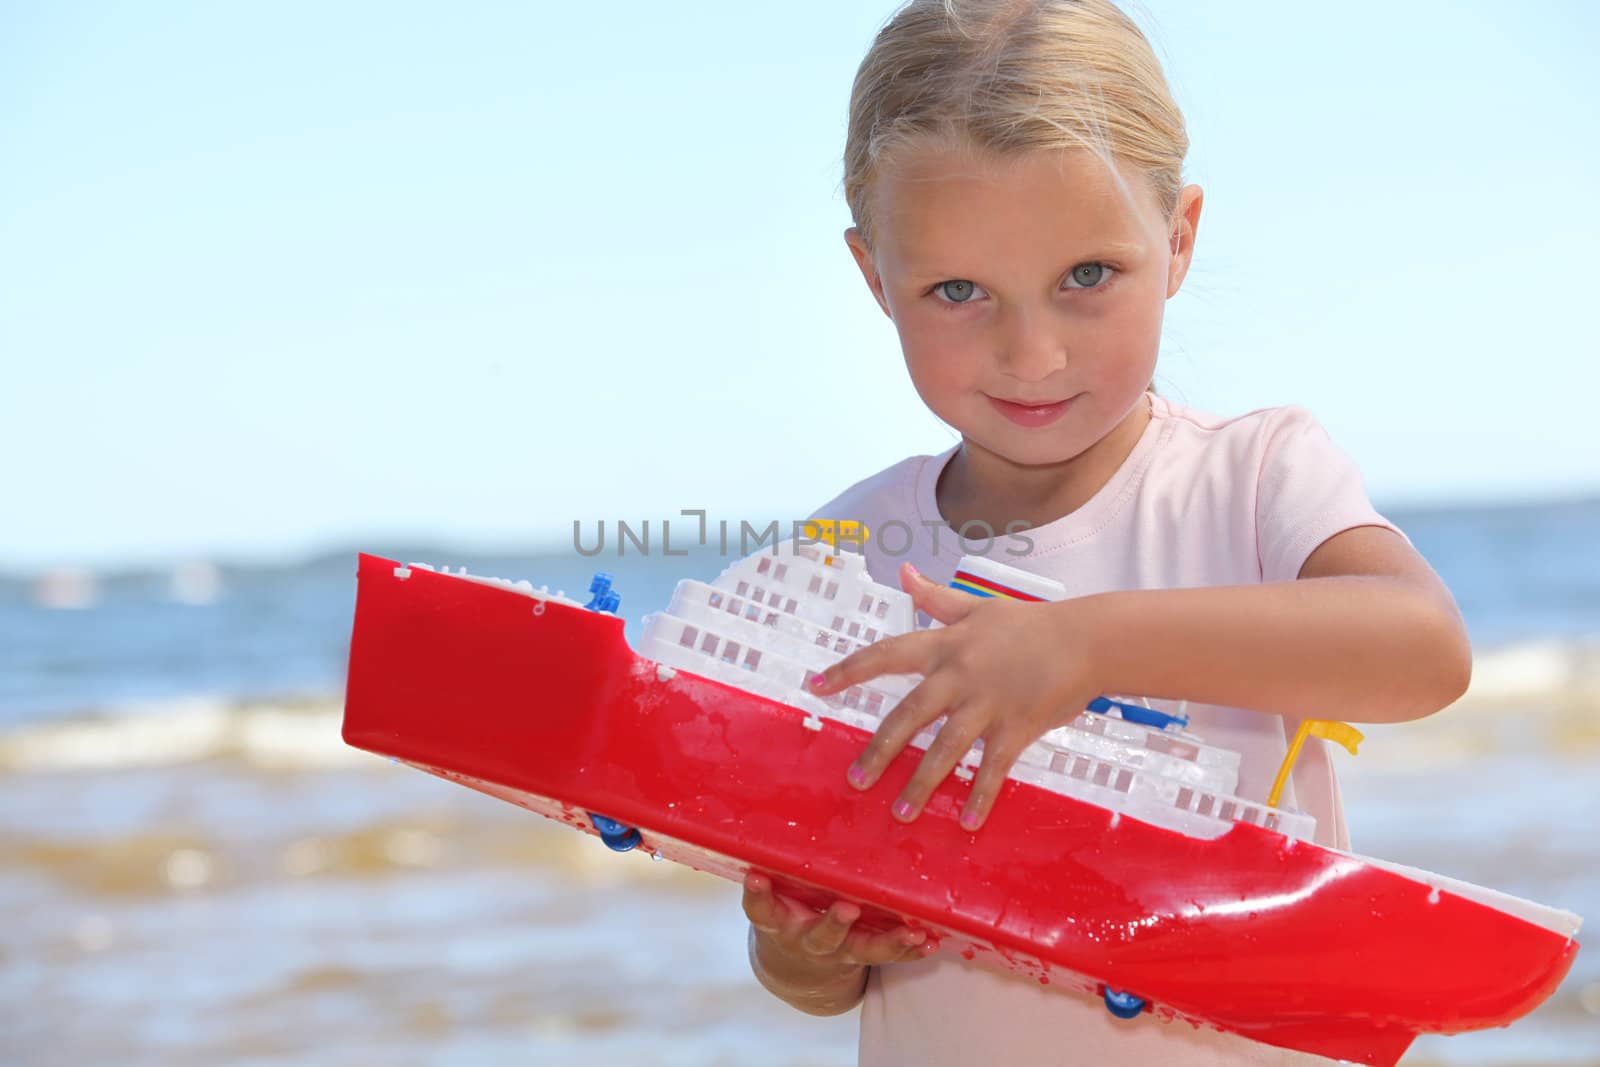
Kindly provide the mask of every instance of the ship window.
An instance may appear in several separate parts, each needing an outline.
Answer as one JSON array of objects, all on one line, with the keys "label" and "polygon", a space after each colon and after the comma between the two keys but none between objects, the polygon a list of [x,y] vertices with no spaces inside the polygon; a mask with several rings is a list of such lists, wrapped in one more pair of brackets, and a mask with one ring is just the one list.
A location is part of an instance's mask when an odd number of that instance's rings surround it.
[{"label": "ship window", "polygon": [[1087,758],[1079,756],[1075,759],[1070,773],[1073,778],[1082,780],[1086,778],[1090,762]]},{"label": "ship window", "polygon": [[744,606],[744,601],[736,597],[728,601],[727,611],[732,614],[737,615],[741,612]]},{"label": "ship window", "polygon": [[1191,744],[1158,734],[1149,734],[1145,740],[1146,747],[1153,751],[1169,754],[1175,758],[1194,761],[1198,754],[1198,750]]},{"label": "ship window", "polygon": [[737,585],[735,592],[740,596],[744,596],[747,594],[749,587],[749,583],[742,579]]},{"label": "ship window", "polygon": [[744,667],[751,670],[758,669],[760,661],[760,652],[754,648],[747,649],[744,661]]},{"label": "ship window", "polygon": [[1051,770],[1059,773],[1066,771],[1067,761],[1067,753],[1056,751],[1051,756],[1049,765]]},{"label": "ship window", "polygon": [[723,595],[719,592],[714,591],[709,594],[708,602],[711,607],[721,607],[723,600]]},{"label": "ship window", "polygon": [[1192,788],[1188,787],[1183,787],[1178,791],[1176,802],[1176,806],[1185,810],[1190,810],[1193,804],[1194,798],[1194,793]]},{"label": "ship window", "polygon": [[842,630],[844,625],[844,620],[842,616],[836,615],[834,617],[830,628],[836,631]]},{"label": "ship window", "polygon": [[1128,792],[1131,785],[1132,777],[1132,773],[1125,769],[1119,772],[1115,782],[1114,788],[1120,792]]},{"label": "ship window", "polygon": [[718,644],[718,638],[713,634],[708,632],[704,635],[701,646],[701,650],[708,654],[714,654]]},{"label": "ship window", "polygon": [[827,632],[819,629],[814,642],[818,647],[827,648],[829,644],[829,636]]},{"label": "ship window", "polygon": [[758,620],[761,616],[760,608],[753,603],[747,606],[744,616],[747,620]]},{"label": "ship window", "polygon": [[1209,794],[1203,794],[1196,808],[1196,813],[1202,815],[1211,815],[1214,803],[1214,797]]},{"label": "ship window", "polygon": [[820,575],[813,574],[807,588],[808,594],[816,594],[822,588],[822,580]]},{"label": "ship window", "polygon": [[1264,825],[1267,829],[1277,830],[1280,824],[1279,816],[1275,811],[1267,813]]},{"label": "ship window", "polygon": [[1241,807],[1239,817],[1241,821],[1255,825],[1259,825],[1259,810],[1253,807]]},{"label": "ship window", "polygon": [[878,633],[876,629],[868,627],[865,631],[864,636],[867,642],[872,642],[877,639]]},{"label": "ship window", "polygon": [[874,690],[869,693],[866,709],[868,713],[875,715],[880,715],[884,701],[884,697],[881,692]]},{"label": "ship window", "polygon": [[836,597],[838,590],[838,583],[835,581],[829,581],[823,593],[827,599],[832,600]]},{"label": "ship window", "polygon": [[847,632],[849,636],[854,637],[858,636],[860,632],[860,626],[858,622],[852,621],[849,624]]},{"label": "ship window", "polygon": [[786,579],[787,571],[787,564],[783,563],[779,563],[776,568],[774,573],[777,580],[781,582]]},{"label": "ship window", "polygon": [[1108,764],[1097,762],[1093,776],[1093,780],[1094,784],[1104,786],[1108,784],[1111,768]]},{"label": "ship window", "polygon": [[778,617],[778,613],[774,611],[768,611],[764,620],[764,626],[773,627],[776,625]]},{"label": "ship window", "polygon": [[885,618],[888,606],[886,601],[880,600],[877,604],[875,613],[877,618],[881,619]]},{"label": "ship window", "polygon": [[845,637],[838,637],[835,643],[834,650],[839,653],[845,653],[851,650],[851,643]]},{"label": "ship window", "polygon": [[1237,809],[1236,803],[1228,801],[1223,803],[1219,812],[1219,817],[1226,820],[1230,820],[1234,819]]},{"label": "ship window", "polygon": [[758,562],[757,567],[757,573],[764,575],[770,572],[771,566],[771,558],[763,556]]},{"label": "ship window", "polygon": [[851,686],[845,693],[845,705],[851,708],[857,708],[859,704],[860,692],[859,686]]},{"label": "ship window", "polygon": [[870,612],[873,606],[873,597],[869,594],[863,596],[858,611],[864,614]]},{"label": "ship window", "polygon": [[738,643],[730,640],[725,643],[723,647],[722,656],[723,661],[736,664],[741,647]]},{"label": "ship window", "polygon": [[699,634],[698,629],[692,626],[685,625],[682,630],[679,642],[681,646],[692,649]]}]

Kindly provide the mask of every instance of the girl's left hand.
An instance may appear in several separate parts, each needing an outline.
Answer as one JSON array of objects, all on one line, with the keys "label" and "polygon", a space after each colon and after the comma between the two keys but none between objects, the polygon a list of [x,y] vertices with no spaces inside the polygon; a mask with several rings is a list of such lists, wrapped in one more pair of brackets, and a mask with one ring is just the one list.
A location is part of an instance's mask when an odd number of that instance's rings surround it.
[{"label": "girl's left hand", "polygon": [[871,741],[847,774],[852,786],[870,789],[897,754],[928,724],[943,715],[946,719],[892,810],[895,817],[909,823],[977,740],[983,739],[982,758],[960,821],[969,832],[980,828],[1020,752],[1048,730],[1070,721],[1101,693],[1091,673],[1092,601],[1085,599],[1040,603],[980,597],[935,584],[908,563],[901,566],[900,581],[916,607],[946,626],[889,637],[855,652],[813,679],[812,692],[825,696],[883,674],[922,674],[923,680],[886,715]]}]

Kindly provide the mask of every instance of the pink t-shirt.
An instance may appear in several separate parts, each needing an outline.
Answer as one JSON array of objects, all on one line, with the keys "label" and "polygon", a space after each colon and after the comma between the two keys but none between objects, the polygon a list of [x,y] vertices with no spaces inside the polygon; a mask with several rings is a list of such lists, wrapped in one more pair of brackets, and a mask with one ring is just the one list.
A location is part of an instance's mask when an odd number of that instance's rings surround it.
[{"label": "pink t-shirt", "polygon": [[[1372,507],[1358,470],[1307,410],[1294,406],[1265,409],[1230,418],[1215,416],[1150,393],[1151,420],[1128,458],[1094,497],[1069,515],[1011,536],[1000,530],[986,549],[981,528],[968,527],[966,550],[1057,580],[1074,596],[1118,590],[1247,584],[1295,580],[1306,559],[1326,539],[1353,526],[1376,525],[1399,531]],[[1126,1022],[1111,1017],[1101,1002],[963,960],[952,952],[924,960],[873,968],[862,1005],[859,1062],[864,1067],[906,1064],[968,1066],[975,1062],[1034,1064],[1261,1064],[1325,1063],[1205,1028],[1156,1022],[1150,1015]],[[939,455],[910,457],[864,480],[813,513],[813,517],[864,522],[870,534],[864,553],[873,579],[898,588],[897,568],[907,560],[941,584],[949,581],[964,550],[955,531],[941,525],[934,487],[957,446]],[[1192,703],[1187,708],[1196,734],[1241,754],[1239,796],[1263,802],[1299,721],[1256,711]],[[1281,801],[1316,816],[1318,843],[1349,849],[1339,792],[1325,742],[1310,738]]]}]

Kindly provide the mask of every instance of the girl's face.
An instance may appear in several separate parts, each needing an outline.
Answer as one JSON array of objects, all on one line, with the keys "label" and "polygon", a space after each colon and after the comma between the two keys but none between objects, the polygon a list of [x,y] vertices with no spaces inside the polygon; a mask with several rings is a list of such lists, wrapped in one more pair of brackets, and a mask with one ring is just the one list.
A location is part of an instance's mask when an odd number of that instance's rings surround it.
[{"label": "girl's face", "polygon": [[1041,152],[1016,159],[980,159],[929,150],[907,159],[877,179],[874,248],[869,251],[854,227],[845,236],[877,300],[895,324],[914,386],[933,413],[960,432],[968,445],[1023,466],[1057,464],[1079,456],[1144,410],[1140,402],[1155,368],[1165,300],[1178,291],[1190,258],[1200,205],[1199,187],[1185,187],[1175,218],[1163,218],[1142,177],[1123,168],[1131,204],[1098,159],[1086,151]]}]

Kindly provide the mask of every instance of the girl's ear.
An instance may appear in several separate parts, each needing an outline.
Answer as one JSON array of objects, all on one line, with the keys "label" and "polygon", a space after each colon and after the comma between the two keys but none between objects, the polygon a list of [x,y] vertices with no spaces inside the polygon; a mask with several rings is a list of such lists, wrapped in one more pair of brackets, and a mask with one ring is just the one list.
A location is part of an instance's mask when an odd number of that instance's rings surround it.
[{"label": "girl's ear", "polygon": [[892,314],[883,291],[882,283],[867,245],[859,230],[852,226],[845,231],[844,238],[875,299],[886,315],[892,320]]},{"label": "girl's ear", "polygon": [[1187,185],[1181,190],[1179,203],[1173,219],[1170,240],[1171,258],[1169,264],[1167,296],[1172,297],[1178,292],[1192,261],[1203,197],[1203,190],[1198,185]]}]

